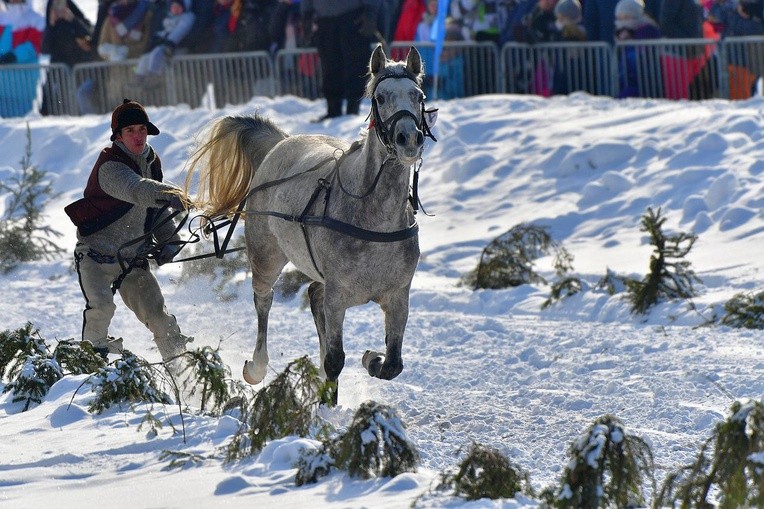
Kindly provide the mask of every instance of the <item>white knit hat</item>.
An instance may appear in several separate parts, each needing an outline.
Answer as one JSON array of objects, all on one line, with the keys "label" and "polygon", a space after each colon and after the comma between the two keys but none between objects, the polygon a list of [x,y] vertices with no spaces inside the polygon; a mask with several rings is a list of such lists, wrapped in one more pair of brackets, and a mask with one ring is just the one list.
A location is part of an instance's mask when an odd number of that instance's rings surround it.
[{"label": "white knit hat", "polygon": [[581,21],[581,5],[579,0],[559,0],[556,5],[554,11],[556,16],[564,17],[569,20],[576,22]]},{"label": "white knit hat", "polygon": [[619,0],[615,9],[615,17],[639,18],[643,17],[645,5],[643,0]]}]

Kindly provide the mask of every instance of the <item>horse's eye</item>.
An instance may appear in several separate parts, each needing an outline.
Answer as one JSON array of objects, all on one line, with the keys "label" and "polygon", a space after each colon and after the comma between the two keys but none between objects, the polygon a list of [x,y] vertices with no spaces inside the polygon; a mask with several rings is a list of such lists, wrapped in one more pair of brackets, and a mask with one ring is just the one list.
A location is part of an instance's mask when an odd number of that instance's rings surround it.
[{"label": "horse's eye", "polygon": [[381,94],[378,94],[376,98],[378,104],[380,105],[384,105],[385,101],[385,97]]}]

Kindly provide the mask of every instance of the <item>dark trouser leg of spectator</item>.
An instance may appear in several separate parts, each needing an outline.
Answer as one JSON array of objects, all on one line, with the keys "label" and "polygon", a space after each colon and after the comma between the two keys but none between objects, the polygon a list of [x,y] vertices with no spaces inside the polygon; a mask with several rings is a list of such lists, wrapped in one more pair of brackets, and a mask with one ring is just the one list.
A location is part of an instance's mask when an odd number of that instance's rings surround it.
[{"label": "dark trouser leg of spectator", "polygon": [[358,114],[360,102],[364,95],[368,62],[371,55],[370,40],[358,33],[356,20],[362,15],[360,10],[335,17],[317,19],[318,29],[316,36],[316,44],[321,61],[323,77],[322,91],[327,101],[327,117],[342,116],[342,99],[347,100],[346,114]]},{"label": "dark trouser leg of spectator", "polygon": [[327,101],[327,118],[342,116],[343,82],[343,54],[341,42],[338,31],[340,25],[338,17],[317,18],[317,30],[315,36],[315,42],[319,55],[323,77],[322,86],[322,92]]},{"label": "dark trouser leg of spectator", "polygon": [[360,102],[364,95],[369,62],[371,55],[371,40],[357,32],[359,28],[356,22],[362,14],[361,10],[342,15],[341,27],[339,27],[341,40],[342,58],[344,63],[343,78],[344,97],[347,101],[346,114],[355,115],[359,113]]}]

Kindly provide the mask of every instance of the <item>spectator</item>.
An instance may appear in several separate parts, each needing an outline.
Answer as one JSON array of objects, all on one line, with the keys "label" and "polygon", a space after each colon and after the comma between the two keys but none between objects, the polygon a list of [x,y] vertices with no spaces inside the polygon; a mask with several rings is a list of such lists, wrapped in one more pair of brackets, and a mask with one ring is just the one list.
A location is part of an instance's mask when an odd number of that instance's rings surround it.
[{"label": "spectator", "polygon": [[[664,83],[664,93],[667,98],[674,99],[698,99],[707,98],[713,95],[712,81],[709,73],[710,69],[707,65],[713,49],[704,45],[679,45],[662,56],[662,67]],[[659,26],[663,37],[671,39],[701,39],[703,35],[703,8],[698,0],[662,0],[659,22]]]},{"label": "spectator", "polygon": [[698,0],[662,0],[659,21],[660,30],[664,37],[672,39],[693,38],[703,38],[703,9]]},{"label": "spectator", "polygon": [[[437,76],[437,91],[435,87],[435,56],[433,47],[424,47],[420,49],[425,66],[424,90],[427,96],[443,99],[450,99],[464,96],[463,57],[450,48],[444,48],[441,53]],[[439,1],[449,1],[447,0],[427,0],[427,9],[418,25],[415,37],[415,41],[435,42],[437,37],[437,15]],[[444,40],[448,41],[463,40],[461,27],[449,17],[446,21]]]},{"label": "spectator", "polygon": [[590,41],[599,41],[606,42],[612,45],[614,42],[614,35],[613,28],[615,20],[615,7],[619,0],[586,0],[583,5],[583,21],[586,32]]},{"label": "spectator", "polygon": [[236,29],[237,19],[236,13],[240,8],[240,0],[214,0],[209,27],[207,29],[208,33],[206,46],[203,52],[216,53],[228,52],[232,44],[232,35]]},{"label": "spectator", "polygon": [[327,101],[327,113],[317,120],[341,116],[343,112],[343,99],[346,103],[344,112],[349,115],[359,114],[360,104],[365,92],[365,79],[371,54],[371,43],[376,40],[377,4],[376,0],[337,0],[332,2],[325,0],[302,0],[301,6],[304,23],[310,23],[314,16],[316,28],[314,38],[320,59],[323,78],[322,91]]},{"label": "spectator", "polygon": [[714,11],[723,27],[722,36],[727,37],[755,36],[764,34],[764,23],[762,20],[762,0],[738,0],[737,2],[720,4],[720,8]]},{"label": "spectator", "polygon": [[146,48],[149,37],[151,16],[148,0],[116,0],[109,6],[107,19],[103,26],[98,46],[98,53],[106,60],[116,62],[139,57]]},{"label": "spectator", "polygon": [[[759,36],[764,34],[764,21],[762,21],[762,0],[738,0],[737,4],[723,4],[723,8],[715,10],[716,18],[724,27],[722,37]],[[760,59],[751,57],[752,48],[747,45],[734,45],[727,62],[730,95],[730,99],[746,99],[751,97],[757,80],[764,72]]]},{"label": "spectator", "polygon": [[161,82],[161,76],[165,69],[167,60],[171,57],[177,47],[190,31],[194,23],[195,15],[190,9],[190,0],[172,0],[167,14],[162,21],[162,29],[151,38],[152,48],[140,57],[136,69],[137,82],[145,88],[152,88]]},{"label": "spectator", "polygon": [[461,24],[464,39],[468,40],[483,41],[490,41],[498,44],[501,24],[503,4],[502,0],[452,0],[451,7],[451,16],[454,21]]},{"label": "spectator", "polygon": [[[584,56],[575,48],[562,51],[543,51],[538,53],[535,67],[532,72],[531,85],[531,92],[546,97],[557,94],[567,94],[584,88],[584,81],[589,78],[585,68]],[[535,43],[548,42],[586,42],[586,33],[581,23],[581,6],[578,0],[560,0],[556,3],[548,0],[541,0],[531,15],[529,22],[529,32],[530,40]],[[550,12],[554,21],[550,23]]]},{"label": "spectator", "polygon": [[417,31],[419,24],[422,20],[423,15],[427,12],[427,4],[426,0],[404,0],[398,20],[393,39],[395,41],[414,41],[416,37]]},{"label": "spectator", "polygon": [[272,41],[270,49],[272,53],[285,48],[295,48],[303,45],[304,41],[303,35],[299,33],[301,25],[300,20],[300,4],[299,0],[279,0],[278,5],[272,17],[269,28],[270,36]]},{"label": "spectator", "polygon": [[587,40],[587,35],[585,29],[582,24],[582,12],[579,0],[559,0],[554,9],[556,34],[552,34],[552,40],[556,40],[566,42],[583,42]]},{"label": "spectator", "polygon": [[556,26],[556,18],[554,11],[557,0],[537,0],[535,5],[527,15],[523,19],[515,34],[517,42],[523,42],[533,44],[553,41],[557,32]]},{"label": "spectator", "polygon": [[[50,55],[50,63],[59,63],[72,67],[77,64],[99,60],[92,38],[92,25],[73,0],[49,0],[46,9],[46,26],[42,41],[42,53]],[[95,113],[97,109],[93,99],[94,83],[89,79],[79,85],[77,92],[78,110],[80,114]],[[60,104],[62,100],[61,91],[50,76],[48,82],[43,91],[43,101],[41,112],[44,115],[50,114],[53,100]]]},{"label": "spectator", "polygon": [[[40,54],[42,35],[45,25],[45,18],[23,0],[5,0],[5,10],[0,12],[0,65],[27,64],[38,64]],[[27,70],[19,69],[0,73],[0,117],[8,117],[23,116],[30,112],[35,98],[39,71],[35,69]]]},{"label": "spectator", "polygon": [[380,0],[379,18],[377,23],[382,37],[385,41],[390,41],[394,40],[394,36],[401,13],[403,0]]},{"label": "spectator", "polygon": [[[657,84],[660,77],[653,75],[659,72],[660,66],[649,62],[654,57],[654,53],[647,51],[643,48],[632,46],[625,46],[619,49],[620,62],[619,67],[619,98],[632,97],[647,97],[660,95],[660,88]],[[661,37],[657,22],[645,13],[645,7],[642,0],[619,0],[615,12],[616,19],[614,24],[615,38],[618,41],[656,39]]]},{"label": "spectator", "polygon": [[[269,51],[274,42],[269,28],[278,6],[279,0],[241,0],[240,10],[236,16],[237,20],[235,29],[231,37],[231,51]],[[236,14],[234,3],[234,13]]]}]

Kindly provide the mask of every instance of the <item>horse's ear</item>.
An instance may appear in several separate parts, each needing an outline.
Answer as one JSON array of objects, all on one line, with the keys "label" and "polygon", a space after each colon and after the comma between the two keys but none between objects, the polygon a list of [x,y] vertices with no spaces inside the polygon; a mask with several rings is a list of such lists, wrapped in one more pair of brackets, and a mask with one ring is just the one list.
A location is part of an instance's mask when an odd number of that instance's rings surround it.
[{"label": "horse's ear", "polygon": [[421,56],[419,52],[416,47],[412,46],[408,54],[407,59],[406,66],[407,70],[416,76],[419,76],[422,72],[422,61]]},{"label": "horse's ear", "polygon": [[385,68],[387,59],[386,55],[382,46],[378,45],[373,52],[370,61],[370,71],[372,75],[376,74],[380,71]]}]

